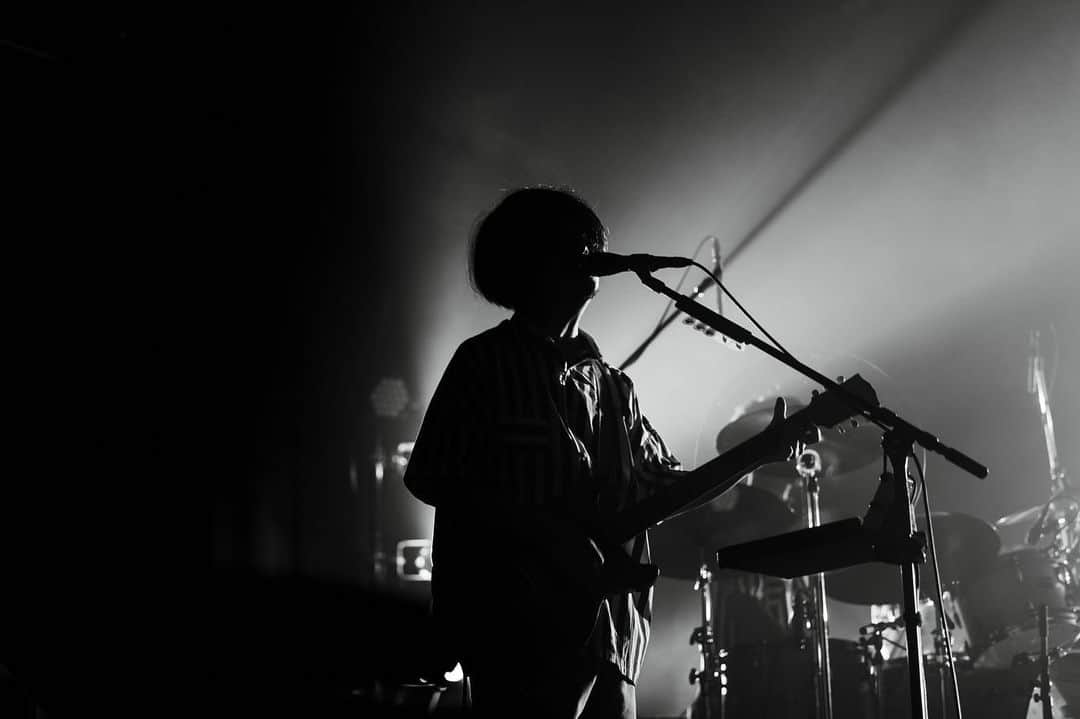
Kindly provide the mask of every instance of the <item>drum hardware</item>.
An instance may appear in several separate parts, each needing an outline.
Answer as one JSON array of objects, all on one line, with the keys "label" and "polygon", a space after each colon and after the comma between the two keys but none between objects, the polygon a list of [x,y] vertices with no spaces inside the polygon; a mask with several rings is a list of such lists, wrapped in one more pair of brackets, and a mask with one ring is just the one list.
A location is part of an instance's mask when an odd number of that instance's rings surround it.
[{"label": "drum hardware", "polygon": [[[931,516],[934,524],[938,560],[944,585],[952,586],[973,581],[986,573],[997,559],[1001,544],[994,527],[976,517],[960,513],[933,512]],[[880,605],[898,603],[901,597],[900,585],[891,567],[883,564],[862,564],[830,573],[826,579],[827,593],[836,600],[855,604]],[[920,573],[920,586],[926,586],[934,579],[925,565]],[[921,512],[916,518],[916,526],[923,532],[927,530],[926,514]]]},{"label": "drum hardware", "polygon": [[[821,478],[853,470],[866,466],[880,456],[881,433],[874,425],[853,423],[846,427],[822,428],[821,438],[792,462],[774,463],[758,468],[750,480],[767,485],[781,479],[785,486],[777,488],[783,499],[788,502],[796,483],[801,490],[801,513],[808,529],[821,526]],[[832,716],[832,696],[831,689],[828,622],[824,574],[819,572],[796,580],[790,629],[794,640],[812,653],[816,715],[825,719]],[[765,429],[772,417],[772,401],[754,403],[744,410],[717,435],[716,446],[721,453]],[[795,398],[787,398],[788,407],[796,410],[805,405]],[[710,546],[724,546],[732,541],[714,541]]]},{"label": "drum hardware", "polygon": [[[948,604],[943,618],[938,612],[936,603],[929,599],[924,599],[920,607],[921,625],[920,630],[924,639],[924,649],[921,660],[925,668],[935,670],[928,675],[935,681],[928,680],[928,691],[932,682],[936,687],[936,696],[929,696],[932,715],[939,711],[939,707],[956,706],[958,696],[953,698],[953,704],[949,703],[949,679],[954,677],[954,666],[966,661],[966,655],[954,652],[952,647],[957,643],[952,633],[955,623],[949,618]],[[897,615],[892,620],[875,622],[860,627],[861,642],[868,654],[870,664],[874,669],[875,681],[879,680],[884,667],[907,666],[906,662],[910,661],[906,645],[896,640],[903,635],[904,623],[902,616]],[[899,606],[879,608],[887,615],[891,611],[899,612]],[[879,713],[886,714],[886,708],[879,708]]]},{"label": "drum hardware", "polygon": [[[887,668],[905,667],[910,658],[906,655],[906,647],[886,635],[905,628],[903,619],[899,617],[893,621],[872,623],[859,628],[860,634],[859,644],[866,656],[873,688],[877,701],[876,716],[888,716],[889,708],[885,706],[887,702],[882,690],[883,671]],[[951,670],[948,655],[944,650],[944,639],[940,630],[936,629],[932,631],[935,652],[922,654],[922,663],[936,679],[938,694],[931,706],[931,715],[944,712],[941,708],[947,706],[947,680]],[[903,652],[903,656],[886,659],[884,649],[886,643]]]},{"label": "drum hardware", "polygon": [[[898,476],[906,477],[907,460],[912,448],[903,434],[891,436],[887,432],[885,445],[893,472],[883,474],[881,484],[864,522],[856,518],[845,520],[723,549],[716,551],[717,566],[791,577],[845,568],[858,564],[877,561],[900,565],[903,590],[904,622],[908,650],[912,657],[922,657],[921,620],[918,612],[916,567],[925,560],[925,537],[916,531],[907,483],[894,480]],[[922,661],[910,661],[908,665],[910,694],[913,716],[927,717],[925,673]]]},{"label": "drum hardware", "polygon": [[[888,660],[907,656],[907,646],[897,640],[904,636],[904,624],[899,605],[887,605],[877,608],[879,615],[893,616],[893,620],[872,622],[859,628],[860,634],[864,639],[878,637],[880,641],[874,640],[878,645],[883,659]],[[942,631],[936,604],[928,598],[922,601],[920,607],[921,627],[924,643],[924,661],[947,664],[948,660],[945,650],[945,635]],[[952,653],[960,658],[966,658],[966,642],[961,640],[963,633],[949,614],[949,607],[947,603],[945,615],[945,622],[951,644]],[[949,594],[945,592],[945,598],[949,600]],[[927,647],[932,647],[932,651],[926,651]]]},{"label": "drum hardware", "polygon": [[1040,652],[1039,659],[1040,669],[1037,701],[1041,702],[1043,719],[1053,719],[1052,712],[1052,698],[1050,684],[1049,664],[1050,660],[1050,650],[1048,642],[1049,630],[1048,607],[1045,603],[1038,608],[1038,617],[1040,641]]},{"label": "drum hardware", "polygon": [[724,716],[724,701],[727,690],[726,666],[724,662],[725,652],[717,647],[713,628],[711,582],[712,574],[704,563],[699,570],[699,575],[693,589],[700,595],[702,624],[693,630],[690,637],[690,644],[698,646],[700,654],[699,668],[690,670],[688,678],[691,685],[697,684],[699,688],[699,697],[695,704],[696,710],[691,712],[694,717],[702,716],[706,719],[720,718]]},{"label": "drum hardware", "polygon": [[[1049,472],[1049,499],[1040,509],[1037,519],[1028,532],[1026,539],[1027,545],[1037,545],[1044,536],[1051,536],[1050,558],[1062,563],[1058,579],[1072,599],[1076,599],[1077,588],[1072,579],[1080,536],[1077,530],[1077,518],[1080,513],[1080,506],[1069,482],[1066,470],[1058,455],[1052,412],[1040,344],[1040,335],[1038,331],[1031,331],[1029,339],[1029,354],[1027,380],[1027,389],[1038,411],[1046,446]],[[1040,611],[1040,631],[1043,613],[1048,615],[1062,605],[1039,601],[1040,608],[1044,603],[1047,607]],[[1004,523],[1008,517],[998,521]]]},{"label": "drum hardware", "polygon": [[886,642],[899,647],[899,644],[884,635],[887,630],[903,629],[903,622],[901,618],[890,622],[878,622],[865,625],[859,628],[860,636],[858,642],[860,649],[863,653],[872,687],[875,696],[880,696],[880,673],[886,662],[883,650]]},{"label": "drum hardware", "polygon": [[1053,650],[1071,646],[1080,636],[1080,618],[1069,597],[1071,587],[1063,580],[1072,578],[1072,571],[1060,571],[1061,565],[1055,562],[1047,551],[1026,547],[1006,552],[995,558],[995,564],[980,577],[959,583],[956,589],[955,601],[968,633],[977,668],[1007,668],[1013,666],[1016,656],[1038,654],[1041,644],[1040,629],[1036,607],[1047,605],[1049,647]]},{"label": "drum hardware", "polygon": [[[825,575],[819,572],[804,578],[808,599],[811,640],[810,644],[813,655],[815,700],[818,719],[832,719],[832,697],[830,667],[828,621],[825,588]],[[821,455],[813,448],[805,450],[796,460],[796,470],[803,482],[804,510],[808,528],[813,529],[820,526],[820,488],[819,477],[822,470]]]},{"label": "drum hardware", "polygon": [[1048,502],[1001,517],[994,522],[995,528],[1008,546],[1014,548],[1035,547],[1049,552],[1057,558],[1076,562],[1080,535],[1077,529],[1080,518],[1080,501],[1073,490],[1065,490],[1054,495]]},{"label": "drum hardware", "polygon": [[[800,648],[792,642],[763,642],[738,645],[724,650],[722,675],[726,681],[723,697],[723,719],[807,719],[812,709],[809,699],[813,691],[813,658],[811,652]],[[830,642],[834,696],[834,715],[839,719],[871,719],[874,713],[875,693],[861,649],[855,641],[832,638]],[[700,714],[693,708],[689,717],[696,719]]]},{"label": "drum hardware", "polygon": [[[986,718],[1023,719],[1027,717],[1041,717],[1039,704],[1032,702],[1033,683],[1037,683],[1037,671],[1035,663],[1011,669],[976,669],[968,662],[961,661],[956,668],[962,688],[962,709],[965,717],[982,719]],[[879,670],[876,684],[878,701],[876,711],[865,716],[875,719],[906,719],[910,718],[909,693],[906,681],[909,670],[908,657],[899,659],[887,660]],[[949,704],[942,704],[938,690],[928,691],[928,716],[932,719],[955,719],[956,714]],[[923,660],[929,689],[940,685],[942,674],[948,670],[937,662]],[[1054,698],[1054,719],[1063,719],[1060,709],[1063,702],[1056,684],[1051,684],[1051,694]]]}]

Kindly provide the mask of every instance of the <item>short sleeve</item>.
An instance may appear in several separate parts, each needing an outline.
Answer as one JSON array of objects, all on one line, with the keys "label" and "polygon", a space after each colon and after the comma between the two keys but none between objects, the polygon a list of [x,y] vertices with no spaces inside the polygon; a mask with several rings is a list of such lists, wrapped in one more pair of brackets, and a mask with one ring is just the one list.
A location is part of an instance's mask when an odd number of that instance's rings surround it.
[{"label": "short sleeve", "polygon": [[638,487],[646,495],[657,489],[668,486],[682,477],[681,464],[641,410],[639,404],[637,395],[629,378],[622,374],[628,394],[627,400],[629,435],[633,460],[633,470]]},{"label": "short sleeve", "polygon": [[413,495],[429,505],[437,506],[455,493],[463,492],[471,461],[479,450],[483,390],[480,372],[464,344],[455,353],[441,378],[426,412],[404,476],[404,483]]}]

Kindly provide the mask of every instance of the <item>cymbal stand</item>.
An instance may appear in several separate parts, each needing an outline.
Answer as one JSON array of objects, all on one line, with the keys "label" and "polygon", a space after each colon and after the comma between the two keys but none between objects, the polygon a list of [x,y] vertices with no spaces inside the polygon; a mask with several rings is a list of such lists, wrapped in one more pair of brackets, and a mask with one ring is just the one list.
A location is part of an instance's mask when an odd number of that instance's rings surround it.
[{"label": "cymbal stand", "polygon": [[694,588],[700,595],[702,624],[693,630],[690,639],[690,644],[697,644],[700,651],[700,663],[698,669],[691,669],[689,676],[690,685],[698,684],[699,696],[694,706],[700,707],[700,713],[696,711],[691,713],[695,718],[699,716],[709,719],[722,719],[724,712],[725,695],[723,658],[717,648],[713,628],[711,585],[712,575],[706,564],[702,564]]},{"label": "cymbal stand", "polygon": [[1037,608],[1040,639],[1040,649],[1039,660],[1040,664],[1039,685],[1039,700],[1041,704],[1041,712],[1043,719],[1052,719],[1053,715],[1049,668],[1050,655],[1048,637],[1048,608],[1046,604],[1042,604]]},{"label": "cymbal stand", "polygon": [[903,627],[903,620],[892,620],[894,621],[872,623],[859,628],[860,635],[858,644],[863,654],[872,689],[872,694],[875,698],[872,715],[876,719],[886,716],[884,704],[885,700],[882,684],[881,670],[885,662],[883,651],[885,641],[899,648],[897,643],[883,636],[886,630],[895,630]]},{"label": "cymbal stand", "polygon": [[[826,600],[824,572],[805,577],[810,589],[811,634],[812,638],[816,716],[820,719],[832,719],[831,666],[829,651],[828,618]],[[797,458],[796,469],[803,481],[805,504],[804,508],[808,529],[821,526],[819,495],[820,491],[819,478],[822,466],[820,455],[814,449],[807,449]]]},{"label": "cymbal stand", "polygon": [[[1039,349],[1039,332],[1033,331],[1030,338],[1031,354],[1029,359],[1028,392],[1032,395],[1039,414],[1045,441],[1050,473],[1050,496],[1028,538],[1029,544],[1036,544],[1041,536],[1054,532],[1052,551],[1058,558],[1067,560],[1079,538],[1074,527],[1077,509],[1075,497],[1070,496],[1071,485],[1064,466],[1060,461],[1056,444],[1055,431],[1042,355]],[[1053,526],[1046,526],[1054,502],[1060,499],[1072,502],[1067,520],[1062,527],[1057,516],[1053,516]]]}]

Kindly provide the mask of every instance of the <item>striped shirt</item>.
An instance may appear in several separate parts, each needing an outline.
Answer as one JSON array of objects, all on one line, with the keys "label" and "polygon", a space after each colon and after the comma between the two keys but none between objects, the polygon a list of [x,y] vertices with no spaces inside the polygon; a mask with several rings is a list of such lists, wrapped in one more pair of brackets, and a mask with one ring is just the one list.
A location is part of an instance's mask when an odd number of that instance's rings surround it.
[{"label": "striped shirt", "polygon": [[[552,340],[535,331],[524,319],[516,316],[462,343],[451,360],[429,406],[403,480],[416,497],[437,508],[434,547],[435,608],[439,613],[441,574],[455,573],[474,558],[456,543],[441,508],[449,504],[481,510],[493,506],[564,511],[571,516],[599,519],[626,508],[680,477],[678,462],[641,412],[631,379],[605,362],[591,337],[582,331],[574,340]],[[586,646],[597,658],[612,662],[631,683],[637,679],[648,641],[653,591],[607,595]],[[649,562],[648,536],[644,531],[625,546],[633,558]],[[468,601],[480,601],[478,591]]]}]

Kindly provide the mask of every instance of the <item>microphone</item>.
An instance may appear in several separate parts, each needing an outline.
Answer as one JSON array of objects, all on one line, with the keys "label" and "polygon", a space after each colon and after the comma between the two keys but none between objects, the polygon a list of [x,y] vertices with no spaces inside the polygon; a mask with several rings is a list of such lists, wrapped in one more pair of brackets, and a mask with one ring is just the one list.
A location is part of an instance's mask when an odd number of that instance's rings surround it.
[{"label": "microphone", "polygon": [[580,266],[589,276],[608,276],[623,272],[648,273],[665,268],[687,267],[692,264],[692,260],[680,257],[668,257],[643,254],[620,255],[613,253],[601,252],[582,256]]}]

